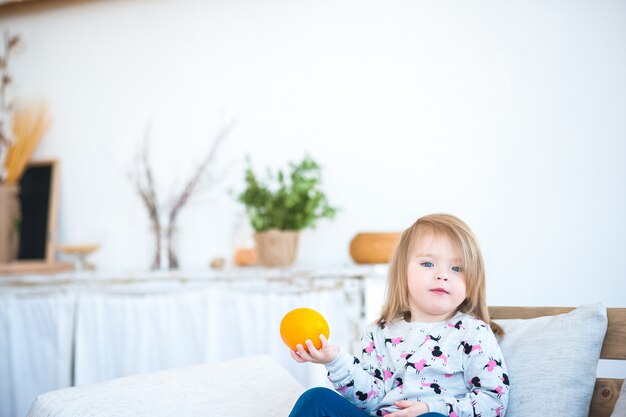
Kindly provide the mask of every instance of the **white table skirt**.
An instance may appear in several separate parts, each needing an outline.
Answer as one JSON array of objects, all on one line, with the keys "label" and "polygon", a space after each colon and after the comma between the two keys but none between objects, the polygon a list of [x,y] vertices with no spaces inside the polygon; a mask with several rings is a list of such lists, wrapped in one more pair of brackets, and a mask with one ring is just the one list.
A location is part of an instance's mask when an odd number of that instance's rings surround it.
[{"label": "white table skirt", "polygon": [[0,285],[0,416],[24,416],[38,394],[60,388],[97,382],[139,373],[212,362],[257,354],[268,354],[286,368],[305,387],[329,385],[324,368],[319,365],[294,363],[280,337],[279,324],[284,314],[294,308],[309,307],[320,311],[330,323],[331,341],[352,352],[355,340],[363,326],[363,289],[349,286],[365,276],[361,272],[350,275],[342,273],[322,275],[319,279],[287,280],[268,277],[225,282],[188,279],[169,280],[166,276],[156,279],[104,282],[58,278],[57,285],[48,285],[50,280],[24,278],[20,286]]},{"label": "white table skirt", "polygon": [[158,294],[116,294],[86,293],[78,297],[76,321],[74,383],[80,385],[140,373],[210,362],[263,353],[269,354],[287,368],[305,387],[326,383],[325,372],[318,367],[301,366],[292,360],[279,335],[279,324],[282,317],[289,310],[303,306],[317,309],[325,315],[331,328],[333,342],[348,347],[351,341],[348,322],[344,313],[346,305],[344,293],[340,290],[293,294],[280,294],[252,292],[241,292],[225,289],[203,289],[195,291]]},{"label": "white table skirt", "polygon": [[72,377],[72,338],[74,327],[75,295],[61,292],[51,293],[13,294],[0,296],[0,416],[25,416],[31,403],[38,394],[51,390],[70,386]]}]

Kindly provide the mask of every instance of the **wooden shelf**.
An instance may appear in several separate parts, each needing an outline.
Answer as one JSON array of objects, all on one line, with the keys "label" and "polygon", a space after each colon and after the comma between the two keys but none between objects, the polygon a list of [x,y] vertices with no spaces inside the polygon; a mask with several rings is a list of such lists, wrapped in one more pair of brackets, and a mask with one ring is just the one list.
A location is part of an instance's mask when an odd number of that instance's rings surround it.
[{"label": "wooden shelf", "polygon": [[74,268],[73,264],[65,262],[27,261],[13,261],[15,262],[0,264],[0,275],[34,274],[44,274],[55,273],[72,270]]}]

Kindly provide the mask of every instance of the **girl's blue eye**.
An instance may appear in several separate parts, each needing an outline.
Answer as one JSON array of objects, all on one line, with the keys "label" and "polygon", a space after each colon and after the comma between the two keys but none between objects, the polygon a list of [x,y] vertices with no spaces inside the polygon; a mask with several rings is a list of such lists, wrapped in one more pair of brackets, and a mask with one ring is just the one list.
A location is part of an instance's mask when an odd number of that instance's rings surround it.
[{"label": "girl's blue eye", "polygon": [[434,264],[430,262],[425,262],[421,263],[421,265],[427,268],[430,268],[434,266]]},{"label": "girl's blue eye", "polygon": [[462,272],[462,268],[457,266],[453,266],[455,267],[452,267],[452,270],[455,272]]}]

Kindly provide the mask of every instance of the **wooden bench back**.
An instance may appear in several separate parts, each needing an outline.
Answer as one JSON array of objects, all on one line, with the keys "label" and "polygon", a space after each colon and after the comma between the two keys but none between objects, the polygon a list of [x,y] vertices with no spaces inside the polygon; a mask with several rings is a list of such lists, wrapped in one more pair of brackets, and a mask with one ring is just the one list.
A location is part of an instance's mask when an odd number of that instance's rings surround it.
[{"label": "wooden bench back", "polygon": [[[601,352],[600,359],[626,360],[626,308],[607,308],[608,326]],[[590,406],[589,417],[610,417],[618,397],[623,381],[622,379],[602,378],[597,378]],[[562,314],[573,310],[575,308],[563,307],[490,307],[489,311],[492,319],[525,319]]]}]

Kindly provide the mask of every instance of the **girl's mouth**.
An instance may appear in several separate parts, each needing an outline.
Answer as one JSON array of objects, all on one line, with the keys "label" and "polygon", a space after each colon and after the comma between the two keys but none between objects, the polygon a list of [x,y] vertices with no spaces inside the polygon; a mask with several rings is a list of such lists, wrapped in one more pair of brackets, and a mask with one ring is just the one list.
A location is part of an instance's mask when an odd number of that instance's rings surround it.
[{"label": "girl's mouth", "polygon": [[436,293],[440,295],[445,295],[449,294],[449,292],[442,288],[434,288],[436,289],[432,289],[429,291]]}]

